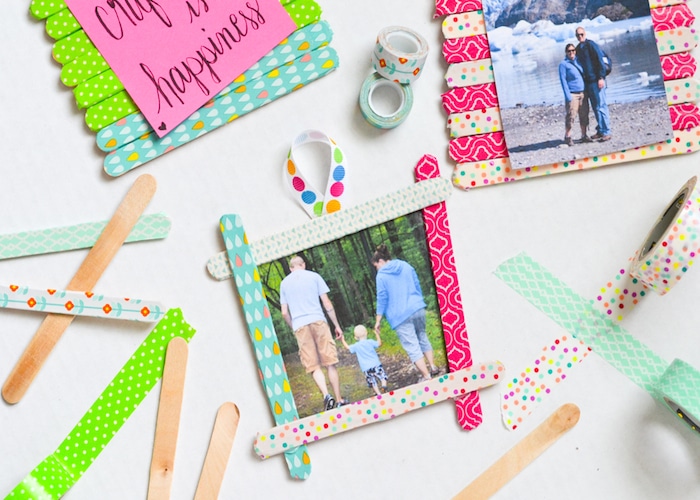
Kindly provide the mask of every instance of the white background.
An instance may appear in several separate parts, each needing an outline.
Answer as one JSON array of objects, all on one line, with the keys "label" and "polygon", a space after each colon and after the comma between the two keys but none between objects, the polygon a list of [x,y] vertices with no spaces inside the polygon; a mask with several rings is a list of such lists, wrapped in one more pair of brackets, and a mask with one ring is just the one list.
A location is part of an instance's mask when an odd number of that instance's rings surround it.
[{"label": "white background", "polygon": [[[341,62],[336,72],[120,178],[112,179],[102,172],[102,155],[67,89],[59,81],[60,65],[51,60],[51,40],[44,34],[44,24],[30,17],[27,1],[4,2],[0,35],[0,234],[108,219],[136,177],[143,172],[155,175],[159,188],[146,213],[167,212],[174,224],[167,240],[123,246],[95,289],[100,293],[156,299],[183,310],[186,318],[198,331],[191,344],[172,497],[185,500],[194,494],[217,408],[227,400],[238,404],[241,420],[220,498],[450,498],[562,404],[574,401],[582,410],[579,424],[498,493],[500,499],[687,498],[700,497],[700,440],[644,392],[595,355],[590,355],[515,433],[501,424],[498,386],[482,391],[483,425],[471,432],[460,431],[452,404],[448,402],[384,423],[336,436],[309,446],[313,472],[306,482],[290,480],[282,457],[261,461],[252,452],[253,436],[274,423],[258,379],[254,358],[232,281],[214,282],[204,269],[208,257],[223,250],[217,222],[222,213],[241,213],[251,241],[302,224],[309,219],[284,190],[282,164],[293,137],[310,127],[329,133],[345,150],[355,202],[362,202],[412,184],[414,163],[425,153],[437,156],[444,177],[451,176],[446,121],[440,102],[446,65],[441,55],[441,21],[432,19],[433,2],[376,1],[322,2]],[[593,296],[636,249],[661,210],[687,179],[700,172],[696,153],[465,191],[455,189],[447,203],[468,331],[475,361],[502,360],[511,376],[533,361],[540,348],[563,331],[491,274],[503,260],[525,250],[584,296]],[[6,494],[59,444],[150,330],[148,325],[78,318],[68,329],[23,400],[13,407],[0,402],[0,494]],[[381,132],[364,122],[356,103],[361,83],[370,71],[369,55],[381,27],[404,24],[426,36],[432,49],[423,75],[414,85],[415,103],[409,119],[397,129]],[[132,499],[146,496],[159,389],[158,384],[67,497],[73,499]],[[625,327],[669,361],[678,356],[700,368],[698,341],[700,275],[694,270],[667,297],[651,296],[626,319]],[[76,251],[0,262],[0,282],[58,288],[66,286],[87,252]],[[3,382],[42,320],[41,315],[0,310],[0,378]]]}]

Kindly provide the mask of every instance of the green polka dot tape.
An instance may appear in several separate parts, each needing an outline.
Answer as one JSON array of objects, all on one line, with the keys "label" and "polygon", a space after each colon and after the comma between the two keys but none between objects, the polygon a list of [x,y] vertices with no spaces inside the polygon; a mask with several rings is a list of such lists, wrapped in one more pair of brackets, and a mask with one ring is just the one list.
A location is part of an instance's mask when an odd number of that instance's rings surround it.
[{"label": "green polka dot tape", "polygon": [[6,499],[39,500],[59,499],[78,481],[162,376],[166,346],[173,337],[181,337],[189,341],[196,332],[185,320],[180,309],[170,309],[137,349],[131,357],[57,449],[43,461],[10,492]]}]

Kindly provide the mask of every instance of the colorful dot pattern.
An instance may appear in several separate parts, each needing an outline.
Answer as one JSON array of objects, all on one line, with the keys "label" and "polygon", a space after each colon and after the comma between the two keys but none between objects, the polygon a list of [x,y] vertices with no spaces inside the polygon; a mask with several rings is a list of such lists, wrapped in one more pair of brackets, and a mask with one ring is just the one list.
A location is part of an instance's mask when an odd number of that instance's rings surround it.
[{"label": "colorful dot pattern", "polygon": [[[402,84],[410,84],[416,81],[421,75],[427,59],[429,47],[424,37],[415,31],[404,27],[390,26],[380,30],[371,58],[374,71],[384,78]],[[391,41],[393,37],[401,37],[404,41],[409,38],[417,48],[413,52],[406,52],[395,47]]]},{"label": "colorful dot pattern", "polygon": [[[347,205],[347,163],[345,155],[332,138],[321,132],[314,130],[307,130],[298,135],[293,142],[284,165],[285,177],[294,196],[310,217],[317,217],[339,211]],[[310,143],[320,143],[328,145],[330,153],[328,182],[324,194],[319,191],[310,184],[304,176],[294,156],[294,151]]]},{"label": "colorful dot pattern", "polygon": [[504,377],[504,367],[499,361],[472,366],[422,383],[416,384],[311,416],[278,426],[267,432],[256,437],[254,448],[260,458],[267,458],[318,440],[374,423],[389,420],[415,410],[453,398],[457,398],[499,382]]},{"label": "colorful dot pattern", "polygon": [[[495,274],[518,293],[610,364],[633,382],[656,398],[660,397],[658,386],[668,368],[669,364],[649,348],[627,332],[617,323],[599,311],[545,268],[526,255],[522,254],[500,265]],[[510,390],[528,384],[536,368],[553,364],[551,355],[546,354],[536,362],[534,367],[528,367],[508,385],[508,391],[503,396],[502,413],[505,425],[514,430],[535,408],[556,385],[564,381],[573,364],[560,365],[561,371],[557,370],[536,378],[534,388],[539,389],[539,397],[531,392],[526,395]],[[697,386],[693,387],[691,397],[683,399],[682,393],[676,403],[698,410]],[[556,341],[544,349],[554,351],[562,346]],[[680,385],[681,392],[687,394],[686,390]]]},{"label": "colorful dot pattern", "polygon": [[481,108],[483,109],[460,113],[456,113],[450,114],[447,124],[452,138],[482,134],[485,133],[502,131],[502,125],[500,119],[500,108]]},{"label": "colorful dot pattern", "polygon": [[[233,271],[237,289],[254,349],[258,365],[260,378],[267,396],[276,424],[285,424],[299,418],[289,382],[266,298],[260,280],[258,269],[249,247],[247,238],[240,216],[234,214],[221,216],[220,227],[230,265]],[[311,466],[306,447],[302,446],[284,453],[291,476],[300,479],[307,479],[311,471]]]},{"label": "colorful dot pattern", "polygon": [[208,103],[165,136],[161,138],[146,134],[107,155],[104,160],[104,168],[106,173],[112,176],[122,175],[145,163],[173,150],[246,114],[283,96],[295,91],[335,70],[339,64],[337,52],[330,45],[307,53],[290,63],[284,64],[269,74],[246,85],[243,92],[234,92]]},{"label": "colorful dot pattern", "polygon": [[[79,249],[92,247],[106,226],[107,221],[101,221],[40,230],[0,235],[0,259],[5,259]],[[140,217],[125,241],[125,243],[166,238],[171,228],[171,221],[163,214],[148,214]]]},{"label": "colorful dot pattern", "polygon": [[[588,169],[642,159],[693,152],[700,148],[700,127],[691,125],[700,121],[700,116],[682,116],[677,118],[693,128],[686,130],[674,130],[674,137],[662,143],[604,155],[521,169],[512,169],[506,149],[495,156],[480,155],[476,158],[467,159],[455,159],[456,164],[452,176],[453,185],[464,190],[570,171]],[[656,37],[665,80],[680,79],[678,83],[667,81],[666,87],[669,104],[678,104],[689,101],[694,102],[698,99],[698,89],[694,81],[685,81],[694,75],[695,60],[688,52],[697,45],[697,35],[694,29],[683,25],[688,24],[688,16],[683,13],[651,13],[663,28],[673,23],[682,25],[664,31],[657,28]],[[470,93],[471,88],[482,89],[484,83],[492,83],[494,79],[490,59],[483,58],[483,54],[477,51],[476,60],[468,53],[469,44],[464,44],[464,52],[461,56],[450,50],[443,53],[449,65],[444,78],[449,89],[464,88]],[[466,19],[480,11],[480,2],[456,0],[436,0],[436,17],[445,16],[443,26],[451,25],[452,31],[446,30],[445,43],[450,42],[450,49],[460,46],[455,41],[461,38],[470,39],[469,28],[474,29],[473,22],[466,28],[466,21],[461,23],[463,34],[459,34],[460,19]],[[458,137],[450,140],[450,153],[454,149],[472,149],[479,146],[452,142],[462,138]],[[676,0],[654,2],[651,9],[668,7],[680,3]],[[470,101],[464,95],[459,101]],[[475,109],[459,109],[460,113]],[[452,111],[445,108],[448,115]],[[489,148],[481,148],[485,153]],[[486,132],[492,134],[501,132]]]},{"label": "colorful dot pattern", "polygon": [[162,375],[166,347],[169,341],[177,336],[189,341],[196,331],[186,322],[180,309],[170,309],[137,349],[128,361],[57,449],[41,463],[8,494],[7,499],[35,500],[40,499],[59,499],[78,481],[160,379]]},{"label": "colorful dot pattern", "polygon": [[446,16],[442,23],[442,32],[445,39],[454,39],[486,34],[486,30],[482,10],[467,12]]},{"label": "colorful dot pattern", "polygon": [[[256,264],[263,264],[295,253],[307,248],[321,245],[348,235],[441,202],[447,199],[453,190],[448,179],[436,178],[422,181],[386,195],[323,217],[315,218],[301,226],[269,236],[256,242],[251,242],[249,246]],[[207,268],[212,277],[218,280],[226,280],[233,276],[226,252],[222,252],[208,259]]]},{"label": "colorful dot pattern", "polygon": [[138,321],[157,321],[163,316],[164,312],[162,305],[156,302],[137,299],[110,297],[89,292],[80,292],[50,289],[35,289],[18,285],[0,285],[0,308],[8,308],[50,313],[78,315]]},{"label": "colorful dot pattern", "polygon": [[[217,94],[214,99],[219,99],[233,92],[238,93],[245,93],[249,84],[275,70],[279,73],[279,66],[292,62],[309,51],[328,45],[332,39],[332,31],[329,24],[325,21],[311,23],[297,30],[275,47],[267,54]],[[97,132],[97,143],[99,148],[107,152],[115,150],[139,138],[146,139],[144,135],[150,133],[152,129],[141,113],[132,113]]]}]

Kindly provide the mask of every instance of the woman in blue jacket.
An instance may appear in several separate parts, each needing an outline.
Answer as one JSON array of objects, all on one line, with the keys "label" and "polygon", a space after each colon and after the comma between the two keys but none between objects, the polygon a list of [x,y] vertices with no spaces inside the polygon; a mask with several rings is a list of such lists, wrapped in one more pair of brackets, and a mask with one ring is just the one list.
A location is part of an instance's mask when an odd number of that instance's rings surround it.
[{"label": "woman in blue jacket", "polygon": [[381,320],[384,316],[393,330],[395,330],[403,348],[422,376],[423,381],[439,374],[439,369],[434,365],[433,350],[426,332],[426,307],[417,274],[414,268],[406,262],[398,259],[392,259],[386,246],[380,244],[370,260],[377,271],[376,282],[377,300],[375,332],[379,333]]},{"label": "woman in blue jacket", "polygon": [[583,76],[583,70],[576,58],[576,47],[572,44],[567,44],[565,48],[565,58],[559,65],[559,76],[564,94],[566,110],[564,142],[569,146],[573,146],[573,141],[571,137],[571,132],[577,116],[581,127],[581,142],[591,142],[591,140],[587,135],[587,130],[589,122],[589,109],[588,100],[585,94],[585,84]]}]

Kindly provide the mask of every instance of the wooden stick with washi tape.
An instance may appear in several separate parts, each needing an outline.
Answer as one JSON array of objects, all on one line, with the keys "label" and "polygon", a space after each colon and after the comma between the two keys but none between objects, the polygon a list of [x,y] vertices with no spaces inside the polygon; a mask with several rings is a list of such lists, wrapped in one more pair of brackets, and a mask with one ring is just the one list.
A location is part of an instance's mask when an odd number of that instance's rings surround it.
[{"label": "wooden stick with washi tape", "polygon": [[[151,176],[146,174],[137,178],[95,244],[90,251],[67,287],[70,290],[92,290],[102,274],[119,249],[155,193],[157,181]],[[49,314],[44,320],[5,382],[1,393],[6,402],[13,404],[18,402],[23,396],[52,350],[75,316]]]},{"label": "wooden stick with washi tape", "polygon": [[89,292],[79,292],[51,289],[34,289],[23,286],[13,285],[0,285],[0,308],[4,308],[37,312],[118,319],[149,322],[159,320],[165,311],[161,303],[137,299],[110,297]]},{"label": "wooden stick with washi tape", "polygon": [[[6,259],[87,248],[93,247],[108,221],[77,224],[68,226],[0,235],[0,259]],[[164,214],[150,214],[141,216],[125,241],[126,243],[158,239],[163,239],[168,235],[172,225],[170,219]]]},{"label": "wooden stick with washi tape", "polygon": [[148,492],[147,496],[148,500],[168,500],[170,497],[178,435],[188,356],[188,344],[182,337],[175,337],[168,343],[165,360],[156,427],[150,471]]},{"label": "wooden stick with washi tape", "polygon": [[239,421],[240,415],[237,407],[234,403],[226,402],[218,410],[209,446],[195,495],[194,500],[206,500],[218,498],[221,485],[229,458]]},{"label": "wooden stick with washi tape", "polygon": [[568,403],[559,408],[541,424],[517,444],[459,493],[452,500],[475,500],[488,499],[538,457],[564,434],[576,425],[580,417],[580,409],[574,404]]}]

